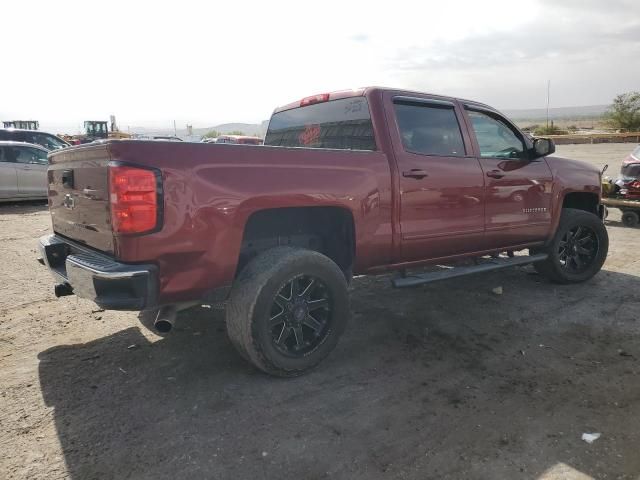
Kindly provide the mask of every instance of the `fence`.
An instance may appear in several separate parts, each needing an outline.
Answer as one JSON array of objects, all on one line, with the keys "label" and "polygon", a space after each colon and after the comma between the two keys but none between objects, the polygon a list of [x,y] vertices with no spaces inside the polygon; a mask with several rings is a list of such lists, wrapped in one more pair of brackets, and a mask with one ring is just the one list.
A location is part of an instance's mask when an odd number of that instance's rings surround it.
[{"label": "fence", "polygon": [[640,143],[640,132],[635,132],[631,133],[600,133],[578,134],[556,135],[545,136],[552,139],[553,139],[555,144],[559,145],[568,144],[587,144],[610,143]]}]

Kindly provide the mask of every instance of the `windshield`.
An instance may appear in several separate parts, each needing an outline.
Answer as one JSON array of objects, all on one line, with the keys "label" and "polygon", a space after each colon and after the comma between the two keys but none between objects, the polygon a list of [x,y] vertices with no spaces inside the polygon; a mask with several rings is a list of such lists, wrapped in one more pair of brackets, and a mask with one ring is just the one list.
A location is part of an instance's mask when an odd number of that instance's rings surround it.
[{"label": "windshield", "polygon": [[369,150],[376,150],[372,124],[367,101],[364,97],[355,97],[314,104],[307,106],[279,112],[272,116],[264,142],[265,145],[294,147]]},{"label": "windshield", "polygon": [[53,135],[44,135],[43,142],[37,142],[49,149],[56,149],[63,148],[70,145],[68,143],[57,137]]},{"label": "windshield", "polygon": [[640,163],[631,163],[622,166],[620,172],[624,179],[640,179]]}]

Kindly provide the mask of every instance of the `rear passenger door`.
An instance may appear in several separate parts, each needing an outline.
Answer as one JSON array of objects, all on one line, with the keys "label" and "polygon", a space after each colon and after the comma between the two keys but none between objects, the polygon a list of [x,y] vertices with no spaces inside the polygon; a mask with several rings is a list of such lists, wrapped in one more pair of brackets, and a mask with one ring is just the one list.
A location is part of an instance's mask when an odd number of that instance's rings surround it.
[{"label": "rear passenger door", "polygon": [[478,161],[473,152],[458,106],[454,102],[426,96],[409,97],[388,92],[384,108],[391,113],[390,132],[398,169],[399,187],[401,242],[401,258],[397,259],[402,262],[431,259],[480,250],[483,246],[484,216],[484,178]]},{"label": "rear passenger door", "polygon": [[12,198],[18,196],[17,175],[15,165],[10,155],[5,155],[7,149],[12,147],[0,146],[0,198],[5,198],[3,199]]}]

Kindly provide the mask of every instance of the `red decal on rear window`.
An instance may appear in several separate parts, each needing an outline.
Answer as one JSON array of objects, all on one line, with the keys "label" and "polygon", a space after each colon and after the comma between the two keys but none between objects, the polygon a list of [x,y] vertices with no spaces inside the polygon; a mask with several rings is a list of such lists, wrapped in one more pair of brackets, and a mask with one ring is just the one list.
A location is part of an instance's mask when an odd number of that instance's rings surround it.
[{"label": "red decal on rear window", "polygon": [[304,131],[299,134],[299,140],[300,144],[305,145],[311,145],[315,143],[319,140],[320,136],[320,127],[317,125],[306,125]]}]

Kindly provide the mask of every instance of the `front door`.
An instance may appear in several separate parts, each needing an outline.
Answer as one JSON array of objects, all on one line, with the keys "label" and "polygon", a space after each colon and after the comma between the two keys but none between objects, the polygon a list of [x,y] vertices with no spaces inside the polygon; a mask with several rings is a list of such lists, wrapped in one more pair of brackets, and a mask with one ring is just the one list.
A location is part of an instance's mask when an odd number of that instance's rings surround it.
[{"label": "front door", "polygon": [[520,132],[504,118],[494,112],[468,107],[466,111],[473,133],[475,134],[479,160],[485,177],[485,217],[486,239],[488,248],[508,247],[545,240],[549,233],[551,225],[552,174],[544,158],[530,158],[531,152]]},{"label": "front door", "polygon": [[37,197],[47,197],[47,152],[38,148],[22,146],[14,146],[13,148],[16,152],[16,161],[15,165],[17,174],[18,189],[20,196]]},{"label": "front door", "polygon": [[390,129],[399,173],[401,250],[398,262],[415,261],[443,257],[471,251],[481,250],[483,246],[484,210],[483,198],[484,178],[478,161],[473,154],[468,137],[461,128],[460,113],[453,102],[427,97],[395,96],[391,93],[385,104],[394,114],[390,124],[398,127]]}]

